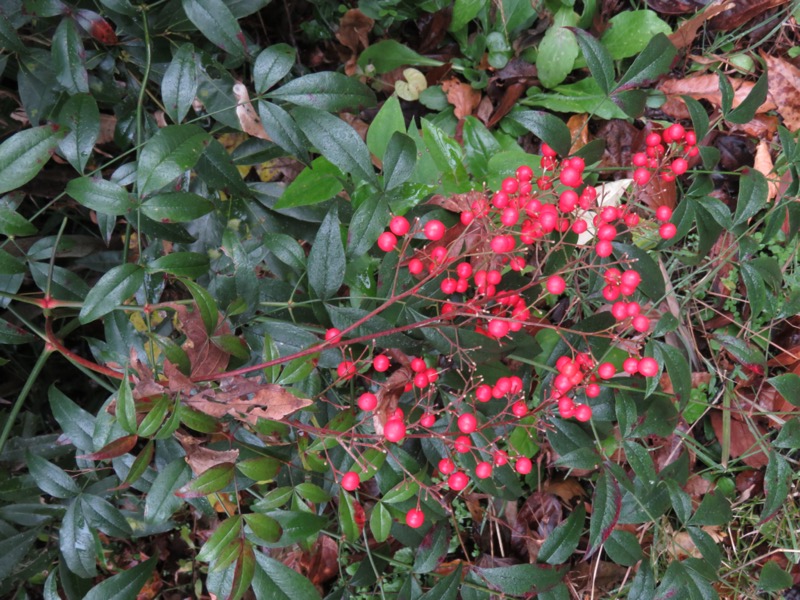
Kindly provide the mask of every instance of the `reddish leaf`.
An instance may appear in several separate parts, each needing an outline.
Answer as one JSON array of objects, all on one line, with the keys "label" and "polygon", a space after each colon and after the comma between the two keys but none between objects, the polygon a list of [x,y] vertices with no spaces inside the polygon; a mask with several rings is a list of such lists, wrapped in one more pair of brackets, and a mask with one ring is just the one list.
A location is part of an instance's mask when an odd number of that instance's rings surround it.
[{"label": "reddish leaf", "polygon": [[134,434],[120,438],[109,443],[100,450],[96,452],[78,457],[90,460],[107,460],[121,456],[131,451],[138,441],[138,436]]}]

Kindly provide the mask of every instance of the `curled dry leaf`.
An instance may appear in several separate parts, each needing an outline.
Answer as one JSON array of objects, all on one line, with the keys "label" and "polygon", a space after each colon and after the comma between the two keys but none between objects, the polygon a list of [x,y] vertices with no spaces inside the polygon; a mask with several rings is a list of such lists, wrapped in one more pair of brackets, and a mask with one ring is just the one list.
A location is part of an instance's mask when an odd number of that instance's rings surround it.
[{"label": "curled dry leaf", "polygon": [[350,51],[348,57],[345,52],[345,74],[352,75],[357,71],[357,61],[359,52],[369,46],[368,34],[372,29],[374,25],[374,20],[357,9],[350,9],[341,18],[339,24],[339,29],[335,34],[338,41]]},{"label": "curled dry leaf", "polygon": [[768,10],[785,4],[790,0],[733,0],[729,3],[729,7],[721,14],[713,19],[710,24],[712,29],[724,31],[730,31],[738,28],[759,16]]},{"label": "curled dry leaf", "polygon": [[462,119],[467,116],[471,115],[481,102],[481,93],[473,88],[470,84],[462,82],[455,78],[451,78],[442,83],[442,90],[446,93],[448,102],[455,107],[455,115],[458,119]]},{"label": "curled dry leaf", "polygon": [[[741,458],[744,463],[754,468],[759,469],[765,467],[769,462],[768,457],[758,443],[756,438],[748,425],[738,413],[732,413],[730,423],[730,457],[735,458]],[[712,427],[718,440],[723,441],[723,416],[721,410],[715,410],[710,413]],[[754,422],[753,426],[759,431],[759,437],[763,438],[766,434],[762,426]]]},{"label": "curled dry leaf", "polygon": [[238,449],[223,451],[214,450],[201,446],[203,440],[184,433],[180,430],[175,432],[175,436],[184,449],[186,453],[185,459],[196,476],[202,473],[212,467],[224,463],[234,463],[240,454]]},{"label": "curled dry leaf", "polygon": [[[188,357],[192,367],[191,378],[196,379],[223,372],[228,364],[230,355],[219,347],[212,343],[207,333],[198,309],[196,305],[193,306],[194,310],[190,312],[186,306],[177,304],[169,304],[176,312],[177,327],[186,335],[186,340],[182,346]],[[214,335],[231,335],[231,330],[228,324],[223,321],[218,323]]]},{"label": "curled dry leaf", "polygon": [[252,136],[263,140],[272,141],[266,132],[256,111],[251,103],[248,90],[241,82],[237,82],[232,89],[234,95],[237,101],[236,112],[238,119],[243,131]]},{"label": "curled dry leaf", "polygon": [[585,113],[572,115],[566,123],[571,135],[572,143],[569,154],[571,155],[575,153],[590,141],[588,128],[589,114]]},{"label": "curled dry leaf", "polygon": [[403,76],[406,80],[398,80],[395,84],[395,90],[399,98],[408,101],[413,101],[418,100],[420,93],[425,90],[428,86],[426,78],[424,74],[418,70],[413,68],[408,68],[403,70]]},{"label": "curled dry leaf", "polygon": [[[667,100],[661,108],[663,112],[676,119],[688,119],[690,115],[683,101],[680,96],[687,95],[698,100],[705,100],[717,107],[721,106],[721,94],[719,86],[719,77],[715,74],[708,74],[678,79],[668,79],[661,82],[657,88],[667,96]],[[733,108],[738,106],[749,94],[755,84],[749,81],[728,77],[729,81],[734,90]],[[763,113],[777,108],[774,101],[769,98],[757,109],[757,113]]]},{"label": "curled dry leaf", "polygon": [[[667,546],[666,549],[669,554],[680,560],[690,557],[697,558],[702,558],[702,554],[687,531],[679,531],[671,534],[670,536],[668,531],[665,538]],[[728,535],[717,526],[705,526],[701,528],[718,544],[725,540]]]},{"label": "curled dry leaf", "polygon": [[800,129],[800,70],[791,63],[782,58],[771,56],[762,52],[761,56],[766,62],[767,67],[769,96],[774,104],[777,105],[777,111],[783,118],[785,127],[794,133]]},{"label": "curled dry leaf", "polygon": [[684,20],[672,35],[668,36],[670,40],[679,50],[690,46],[696,36],[698,31],[706,21],[714,17],[727,9],[732,8],[735,3],[728,0],[715,0],[704,9],[685,21]]},{"label": "curled dry leaf", "polygon": [[399,399],[402,394],[407,383],[411,382],[413,378],[413,373],[409,367],[403,366],[392,373],[381,386],[377,394],[378,403],[373,415],[373,425],[377,435],[382,435],[384,426],[386,422],[393,414],[397,408]]},{"label": "curled dry leaf", "polygon": [[188,398],[185,403],[192,408],[216,418],[228,415],[254,426],[259,418],[278,421],[312,404],[311,400],[298,397],[277,384],[262,384],[246,381],[233,381],[232,389],[227,390],[222,387],[218,390],[206,389]]},{"label": "curled dry leaf", "polygon": [[758,144],[754,160],[754,169],[763,174],[767,180],[768,184],[768,200],[774,199],[778,193],[779,185],[779,181],[774,172],[774,165],[770,153],[769,145],[766,140],[762,139]]}]

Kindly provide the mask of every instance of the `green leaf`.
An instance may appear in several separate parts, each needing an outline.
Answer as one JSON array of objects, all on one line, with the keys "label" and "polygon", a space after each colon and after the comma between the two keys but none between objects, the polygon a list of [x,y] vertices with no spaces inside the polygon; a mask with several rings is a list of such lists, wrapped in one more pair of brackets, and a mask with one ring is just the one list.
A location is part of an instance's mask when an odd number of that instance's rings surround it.
[{"label": "green leaf", "polygon": [[374,194],[365,199],[353,214],[348,232],[348,241],[347,254],[351,259],[365,254],[370,250],[386,227],[390,218],[388,203],[382,194]]},{"label": "green leaf", "polygon": [[223,191],[230,196],[246,198],[252,196],[252,192],[242,178],[231,156],[216,139],[211,139],[209,144],[201,155],[195,167],[196,173],[210,188]]},{"label": "green leaf", "polygon": [[414,573],[428,573],[436,569],[448,550],[448,545],[451,535],[449,527],[443,523],[436,526],[426,537],[417,549],[412,569]]},{"label": "green leaf", "polygon": [[49,404],[53,415],[63,431],[77,449],[86,452],[91,452],[94,448],[93,440],[94,424],[95,418],[60,391],[52,384],[48,390]]},{"label": "green leaf", "polygon": [[621,495],[618,481],[611,476],[607,470],[603,470],[596,483],[593,497],[589,531],[589,548],[587,552],[587,558],[596,552],[599,547],[607,540],[618,521],[621,509]]},{"label": "green leaf", "polygon": [[306,265],[306,256],[303,249],[294,237],[284,234],[269,232],[264,238],[263,242],[265,247],[277,257],[282,262],[290,267],[298,273],[304,273]]},{"label": "green leaf", "polygon": [[561,156],[568,156],[571,145],[571,135],[565,123],[558,118],[548,113],[530,110],[514,110],[506,117],[524,127],[546,143]]},{"label": "green leaf", "polygon": [[232,588],[227,600],[240,600],[250,589],[252,581],[254,577],[256,567],[254,550],[252,544],[241,541],[233,576]]},{"label": "green leaf", "polygon": [[382,503],[378,502],[375,505],[370,516],[370,529],[376,541],[381,543],[387,540],[390,533],[393,520],[389,511]]},{"label": "green leaf", "polygon": [[386,504],[402,503],[409,499],[418,495],[419,491],[419,484],[412,481],[401,481],[382,496],[381,501]]},{"label": "green leaf", "polygon": [[489,130],[476,117],[466,116],[463,123],[463,136],[466,164],[471,175],[477,180],[485,180],[489,174],[488,164],[490,157],[501,151],[501,146]]},{"label": "green leaf", "polygon": [[740,177],[739,188],[739,192],[737,198],[736,211],[733,218],[734,225],[742,224],[759,212],[767,204],[768,190],[768,184],[764,175],[754,169],[752,169]]},{"label": "green leaf", "polygon": [[234,463],[221,463],[211,467],[206,470],[195,479],[185,485],[175,492],[176,495],[183,498],[200,498],[221,490],[227,487],[233,480],[235,469]]},{"label": "green leaf", "polygon": [[23,560],[37,538],[38,529],[30,529],[14,535],[11,535],[0,541],[0,581],[9,581],[9,577],[16,568],[23,564]]},{"label": "green leaf", "polygon": [[172,121],[177,124],[185,118],[193,103],[199,87],[198,64],[198,56],[193,45],[189,43],[185,43],[178,48],[164,74],[161,85],[161,93],[165,111]]},{"label": "green leaf", "polygon": [[153,440],[150,440],[144,447],[135,459],[126,475],[123,483],[127,485],[131,485],[139,479],[147,470],[154,456],[155,448]]},{"label": "green leaf", "polygon": [[[579,46],[574,33],[565,27],[554,27],[548,28],[540,44],[536,64],[538,76],[542,85],[547,88],[552,88],[563,82],[572,70],[576,59],[579,53]],[[563,7],[559,12],[563,10],[573,11]]]},{"label": "green leaf", "polygon": [[775,561],[769,560],[764,565],[759,576],[758,588],[768,592],[778,592],[786,590],[792,586],[793,580],[792,575],[779,566]]},{"label": "green leaf", "polygon": [[740,124],[745,124],[750,122],[754,117],[758,108],[766,101],[768,90],[768,75],[766,69],[759,78],[747,96],[737,107],[726,114],[723,114],[723,118],[731,123]]},{"label": "green leaf", "polygon": [[90,158],[100,132],[100,113],[96,102],[93,96],[86,94],[77,94],[70,97],[64,104],[59,113],[58,123],[70,131],[59,143],[59,149],[61,153],[79,173],[83,172]]},{"label": "green leaf", "polygon": [[257,600],[294,600],[302,598],[304,600],[317,600],[321,598],[318,591],[310,581],[294,570],[260,552],[255,553],[257,565],[252,585]]},{"label": "green leaf", "polygon": [[722,525],[726,524],[731,520],[732,516],[730,505],[727,499],[721,493],[713,492],[705,495],[702,500],[695,513],[689,521],[690,525]]},{"label": "green leaf", "polygon": [[35,234],[37,230],[29,221],[10,208],[0,207],[0,234],[11,236],[27,236]]},{"label": "green leaf", "polygon": [[775,388],[784,399],[796,406],[800,406],[800,375],[793,373],[788,373],[773,377],[766,381]]},{"label": "green leaf", "polygon": [[654,12],[650,10],[636,10],[634,11],[623,11],[610,19],[608,23],[609,27],[604,32],[601,41],[613,59],[617,60],[634,56],[642,52],[657,34],[667,35],[672,33],[671,27]]},{"label": "green leaf", "polygon": [[538,559],[552,565],[563,564],[570,558],[578,546],[582,534],[585,517],[585,509],[581,503],[569,516],[566,520],[559,524],[546,538],[539,552]]},{"label": "green leaf", "polygon": [[296,50],[291,46],[282,43],[270,46],[264,49],[257,57],[253,68],[253,77],[255,85],[255,89],[258,94],[262,94],[277,83],[289,73],[296,59]]},{"label": "green leaf", "polygon": [[474,567],[473,572],[489,584],[507,594],[521,596],[534,593],[538,590],[553,586],[562,579],[566,571],[542,567],[531,564],[520,564],[507,567],[487,568]]},{"label": "green leaf", "polygon": [[322,155],[344,172],[350,174],[356,180],[367,181],[377,188],[377,180],[367,147],[352,127],[340,119],[326,112],[314,108],[300,107],[293,112],[298,124],[306,136]]},{"label": "green leaf", "polygon": [[452,17],[447,31],[455,32],[459,31],[477,16],[481,10],[485,8],[487,4],[485,0],[454,0],[452,12]]},{"label": "green leaf", "polygon": [[[796,449],[800,449],[800,419],[794,417],[786,421],[786,422],[781,429],[776,439],[774,440],[773,445],[780,448]],[[800,382],[797,383],[800,387]]]},{"label": "green leaf", "polygon": [[91,589],[83,600],[135,600],[151,576],[155,568],[158,557],[154,557],[107,579]]},{"label": "green leaf", "polygon": [[746,293],[746,298],[750,305],[750,315],[753,319],[761,315],[766,305],[767,299],[767,292],[765,283],[759,271],[751,263],[745,262],[741,264],[740,275],[745,285]]},{"label": "green leaf", "polygon": [[766,498],[761,513],[760,523],[764,523],[774,517],[777,513],[784,505],[789,494],[793,471],[792,467],[784,457],[773,450],[769,451],[769,461],[764,474],[764,487],[766,494]]},{"label": "green leaf", "polygon": [[606,119],[627,118],[626,113],[603,92],[593,77],[588,77],[571,84],[560,85],[546,93],[534,93],[521,100],[522,105],[539,106],[552,111],[564,113],[589,112],[600,118]]},{"label": "green leaf", "polygon": [[575,35],[578,43],[591,73],[600,88],[605,94],[609,94],[614,85],[614,76],[615,74],[613,60],[606,47],[597,40],[590,34],[582,29],[572,28],[571,30]]},{"label": "green leaf", "polygon": [[276,210],[316,204],[328,200],[341,192],[344,186],[341,181],[342,175],[340,170],[324,157],[318,157],[295,178],[284,191],[274,206]]},{"label": "green leaf", "polygon": [[91,210],[108,215],[122,215],[132,208],[133,204],[129,194],[125,188],[118,184],[98,177],[80,177],[69,181],[66,188],[66,193],[82,205]]},{"label": "green leaf", "polygon": [[116,416],[117,420],[125,431],[132,434],[137,432],[137,422],[135,404],[133,397],[131,388],[127,377],[125,377],[120,384],[120,388],[117,395],[116,404]]},{"label": "green leaf", "polygon": [[208,255],[194,252],[174,252],[150,262],[147,266],[148,272],[165,272],[175,276],[193,278],[197,278],[207,273],[209,269],[209,259]]},{"label": "green leaf", "polygon": [[[44,600],[61,600],[61,599],[58,593],[58,584],[56,575],[57,571],[55,570],[51,570],[44,584],[43,593]],[[3,555],[7,555],[7,553],[3,553]],[[1,573],[0,577],[4,577]],[[27,533],[33,533],[32,531]]]},{"label": "green leaf", "polygon": [[371,64],[376,74],[382,74],[404,66],[424,66],[435,67],[445,64],[438,60],[423,56],[406,46],[392,39],[386,39],[369,46],[359,55],[358,64],[362,69],[366,69]]},{"label": "green leaf", "polygon": [[345,539],[351,542],[357,541],[360,537],[361,533],[361,528],[355,521],[355,509],[354,505],[357,501],[353,499],[351,494],[342,489],[340,490],[338,508],[338,517],[340,528]]},{"label": "green leaf", "polygon": [[147,523],[161,523],[169,519],[172,515],[184,502],[173,493],[190,479],[191,471],[182,456],[171,462],[159,472],[152,484],[145,500],[144,516]]},{"label": "green leaf", "polygon": [[244,58],[247,50],[245,37],[236,19],[223,0],[180,0],[184,10],[189,19],[205,37],[224,51],[236,58]]},{"label": "green leaf", "polygon": [[225,554],[227,549],[237,543],[242,531],[243,521],[241,515],[235,515],[222,521],[214,532],[208,539],[195,558],[199,561],[212,563]]},{"label": "green leaf", "polygon": [[[67,130],[57,125],[46,125],[18,132],[5,140],[0,146],[0,193],[8,192],[24,185],[36,176],[50,157],[53,151],[67,134]],[[7,233],[0,228],[0,232],[9,235],[28,235]],[[4,211],[13,212],[8,209],[3,209]],[[0,226],[3,220],[0,216]]]},{"label": "green leaf", "polygon": [[671,381],[675,394],[679,406],[684,406],[688,403],[691,391],[691,370],[687,361],[683,353],[675,347],[654,339],[653,346],[653,356],[660,363],[665,365]]},{"label": "green leaf", "polygon": [[186,279],[182,279],[183,284],[188,288],[200,312],[201,318],[204,324],[207,334],[212,335],[216,330],[219,319],[219,310],[214,299],[207,290],[190,280]]},{"label": "green leaf", "polygon": [[141,422],[138,428],[137,435],[143,438],[148,438],[156,433],[161,426],[171,405],[171,401],[167,395],[160,395],[151,405],[147,413]]},{"label": "green leaf", "polygon": [[640,274],[642,279],[638,289],[640,290],[653,301],[658,302],[663,298],[666,293],[664,280],[660,269],[648,252],[636,246],[617,242],[613,242],[613,248],[615,256],[621,260],[628,258],[631,262],[630,268],[635,270]]},{"label": "green leaf", "polygon": [[630,531],[614,530],[604,544],[604,550],[615,563],[625,566],[633,566],[643,558],[643,552],[638,540]]},{"label": "green leaf", "polygon": [[53,497],[62,499],[71,498],[79,494],[80,490],[75,482],[64,470],[43,458],[37,455],[26,452],[25,458],[28,469],[36,484],[39,488],[47,494]]},{"label": "green leaf", "polygon": [[0,344],[23,344],[32,341],[34,337],[23,329],[16,325],[13,325],[7,321],[0,319]]},{"label": "green leaf", "polygon": [[70,571],[81,578],[93,578],[96,574],[96,564],[94,538],[87,522],[80,508],[82,503],[73,500],[69,505],[65,513],[59,529],[59,545],[61,552]]},{"label": "green leaf", "polygon": [[0,275],[7,275],[22,274],[26,272],[26,268],[24,263],[4,250],[0,249]]},{"label": "green leaf", "polygon": [[383,160],[386,149],[392,136],[397,132],[405,133],[406,129],[405,120],[397,96],[393,94],[384,103],[381,108],[372,121],[368,130],[366,138],[367,145],[371,153],[381,160]]},{"label": "green leaf", "polygon": [[259,115],[265,130],[273,141],[281,148],[297,158],[302,162],[307,164],[309,160],[307,148],[309,144],[304,135],[290,114],[277,105],[261,100],[258,104]]},{"label": "green leaf", "polygon": [[267,94],[269,98],[283,101],[300,106],[313,108],[325,111],[336,112],[348,109],[356,109],[372,107],[376,104],[375,96],[371,89],[354,78],[332,71],[324,71],[303,76],[295,79]]},{"label": "green leaf", "polygon": [[166,186],[177,178],[185,171],[193,167],[209,141],[209,135],[197,125],[183,125],[171,125],[161,129],[146,142],[141,152],[137,172],[137,187],[139,195],[143,197]]},{"label": "green leaf", "polygon": [[89,93],[89,86],[88,75],[84,61],[85,50],[74,20],[69,18],[62,18],[53,35],[51,48],[52,64],[58,82],[70,94]]},{"label": "green leaf", "polygon": [[[442,578],[429,590],[417,599],[420,600],[456,600],[458,597],[458,591],[462,588],[461,583],[462,569],[456,568],[448,575]],[[466,593],[461,596],[466,600],[467,598]],[[469,589],[465,585],[462,592]]]},{"label": "green leaf", "polygon": [[663,33],[659,33],[650,40],[645,49],[639,54],[618,83],[615,89],[632,87],[636,84],[655,78],[668,71],[677,52],[676,48]]},{"label": "green leaf", "polygon": [[387,191],[393,189],[406,182],[413,174],[418,159],[416,145],[411,137],[401,132],[395,132],[392,136],[386,149],[383,165],[384,187]]},{"label": "green leaf", "polygon": [[639,444],[630,440],[625,440],[623,443],[627,460],[639,481],[646,489],[650,489],[656,484],[657,480],[654,463],[647,450]]},{"label": "green leaf", "polygon": [[692,512],[692,501],[688,494],[684,491],[676,481],[672,479],[666,479],[665,482],[668,488],[671,503],[676,515],[681,522],[685,524],[691,518]]},{"label": "green leaf", "polygon": [[0,45],[5,51],[17,53],[24,53],[25,47],[18,35],[15,27],[4,13],[0,13]]},{"label": "green leaf", "polygon": [[744,364],[751,365],[762,365],[766,362],[762,351],[744,340],[727,334],[715,333],[710,337],[720,343],[738,360]]},{"label": "green leaf", "polygon": [[244,515],[245,522],[251,529],[254,534],[262,541],[268,543],[277,543],[282,534],[282,529],[279,523],[273,518],[263,514],[257,513],[252,513]]},{"label": "green leaf", "polygon": [[709,116],[702,104],[694,98],[687,95],[681,96],[691,117],[693,127],[698,141],[702,140],[708,132],[709,128]]},{"label": "green leaf", "polygon": [[192,221],[199,218],[214,210],[214,204],[209,200],[197,194],[189,192],[169,192],[156,195],[150,198],[141,205],[141,212],[154,221],[179,223]]},{"label": "green leaf", "polygon": [[120,510],[104,499],[98,496],[91,494],[81,494],[80,501],[82,505],[82,511],[87,521],[91,527],[98,529],[107,535],[120,538],[127,538],[131,535],[132,531],[130,526]]},{"label": "green leaf", "polygon": [[80,323],[86,323],[95,320],[112,311],[135,293],[142,285],[144,281],[144,269],[138,265],[127,263],[112,268],[96,283],[87,296],[79,315]]},{"label": "green leaf", "polygon": [[320,227],[308,256],[308,275],[309,285],[319,299],[325,300],[334,296],[341,286],[344,280],[346,260],[344,247],[342,241],[337,208],[333,207],[327,214]]}]

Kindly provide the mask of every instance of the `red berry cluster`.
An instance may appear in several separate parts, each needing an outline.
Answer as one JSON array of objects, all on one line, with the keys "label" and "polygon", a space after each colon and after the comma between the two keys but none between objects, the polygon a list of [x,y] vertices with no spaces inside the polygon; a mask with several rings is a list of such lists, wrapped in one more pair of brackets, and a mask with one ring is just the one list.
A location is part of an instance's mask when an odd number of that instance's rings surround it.
[{"label": "red berry cluster", "polygon": [[633,163],[636,168],[633,175],[634,181],[639,185],[646,185],[651,179],[653,172],[660,172],[660,177],[665,181],[671,181],[687,172],[689,166],[688,159],[698,155],[697,139],[694,132],[685,130],[681,124],[674,124],[665,129],[663,133],[651,132],[645,138],[646,150],[633,155]]}]

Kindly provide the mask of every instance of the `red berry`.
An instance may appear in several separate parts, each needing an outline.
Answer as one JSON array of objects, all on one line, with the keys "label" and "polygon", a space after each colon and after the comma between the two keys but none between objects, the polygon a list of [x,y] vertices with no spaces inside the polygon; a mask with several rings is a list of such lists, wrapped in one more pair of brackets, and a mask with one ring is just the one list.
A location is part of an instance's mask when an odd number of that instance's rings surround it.
[{"label": "red berry", "polygon": [[588,227],[588,223],[582,219],[578,219],[572,223],[571,229],[574,233],[579,235],[587,231]]},{"label": "red berry", "polygon": [[447,256],[447,249],[442,246],[436,246],[431,252],[431,257],[432,261],[436,264],[443,264]]},{"label": "red berry", "polygon": [[532,180],[533,174],[531,167],[524,165],[519,167],[516,171],[516,175],[517,179],[521,182],[528,182]]},{"label": "red berry", "polygon": [[551,148],[546,142],[542,142],[540,151],[542,156],[547,157],[553,158],[557,156],[556,151]]},{"label": "red berry", "polygon": [[629,357],[624,360],[623,365],[623,370],[627,373],[631,375],[635,375],[639,370],[639,359],[635,357]]},{"label": "red berry", "polygon": [[641,277],[639,273],[633,269],[629,269],[622,273],[620,279],[621,283],[627,286],[634,288],[638,286],[641,281]]},{"label": "red berry", "polygon": [[510,386],[509,393],[513,395],[519,394],[523,388],[523,382],[521,378],[517,376],[510,376],[509,379]]},{"label": "red berry", "polygon": [[519,418],[523,417],[527,414],[528,410],[526,403],[521,400],[517,400],[512,406],[511,410],[513,415]]},{"label": "red berry", "polygon": [[644,152],[640,152],[633,155],[632,160],[633,165],[638,167],[642,167],[646,166],[647,162],[647,156]]},{"label": "red berry", "polygon": [[438,380],[439,376],[439,372],[434,368],[427,368],[424,373],[429,383],[434,383]]},{"label": "red berry", "polygon": [[696,133],[693,131],[686,131],[684,139],[687,145],[692,146],[696,145],[697,141]]},{"label": "red berry", "polygon": [[602,240],[597,242],[595,249],[596,254],[600,257],[604,258],[610,256],[613,251],[613,246],[611,242],[607,240]]},{"label": "red berry", "polygon": [[355,491],[359,487],[360,483],[360,478],[358,474],[352,471],[349,471],[342,476],[341,483],[341,487],[348,491]]},{"label": "red berry", "polygon": [[582,183],[581,171],[570,166],[563,169],[560,174],[559,179],[562,184],[568,187],[579,187]]},{"label": "red berry", "polygon": [[633,178],[634,182],[638,185],[646,185],[650,181],[651,175],[650,171],[644,167],[640,167],[635,170],[633,174]]},{"label": "red berry", "polygon": [[516,460],[515,466],[515,470],[519,473],[524,475],[530,473],[532,470],[532,462],[529,458],[525,457],[521,457]]},{"label": "red berry", "polygon": [[492,389],[489,385],[485,384],[480,384],[476,390],[476,398],[481,402],[489,402],[492,398]]},{"label": "red berry", "polygon": [[410,527],[416,529],[423,525],[424,521],[424,514],[421,510],[417,509],[410,509],[406,515],[406,524]]},{"label": "red berry", "polygon": [[406,427],[402,420],[393,418],[387,421],[384,426],[384,437],[391,442],[399,442],[406,436]]},{"label": "red berry", "polygon": [[639,222],[639,215],[631,213],[625,216],[624,219],[625,225],[630,228],[635,227]]},{"label": "red berry", "polygon": [[341,338],[341,331],[336,328],[331,328],[326,330],[325,336],[325,340],[331,342],[338,342]]},{"label": "red berry", "polygon": [[559,295],[563,293],[566,289],[566,285],[565,281],[562,277],[557,275],[553,275],[548,278],[546,284],[546,288],[548,292],[554,295]]},{"label": "red berry", "polygon": [[489,285],[498,285],[502,279],[502,274],[498,271],[493,269],[488,271],[486,275],[486,280]]},{"label": "red berry", "polygon": [[423,389],[428,386],[430,382],[425,372],[420,372],[415,375],[413,381],[414,386],[418,388]]},{"label": "red berry", "polygon": [[665,205],[660,205],[656,210],[656,218],[661,221],[669,221],[672,217],[673,212],[671,208]]},{"label": "red berry", "polygon": [[444,225],[440,220],[432,219],[424,224],[424,233],[427,238],[432,241],[437,241],[443,238],[446,229]]},{"label": "red berry", "polygon": [[469,413],[464,413],[459,416],[457,420],[457,424],[458,428],[461,432],[465,434],[469,434],[475,431],[477,427],[477,419],[473,414]]},{"label": "red berry", "polygon": [[448,478],[448,485],[451,489],[455,491],[459,491],[463,490],[467,486],[469,482],[469,478],[463,471],[458,471],[451,474]]},{"label": "red berry", "polygon": [[667,128],[664,134],[669,134],[669,137],[674,141],[679,141],[683,139],[685,134],[685,130],[684,127],[676,123]]},{"label": "red berry", "polygon": [[612,363],[608,362],[604,362],[598,366],[597,372],[598,376],[602,379],[608,379],[613,378],[616,372],[616,369]]},{"label": "red berry", "polygon": [[389,232],[384,232],[378,237],[377,244],[379,248],[385,252],[390,252],[395,249],[397,242],[397,238],[393,233]]},{"label": "red berry", "polygon": [[504,226],[511,227],[516,225],[519,219],[519,211],[514,207],[509,206],[504,209],[501,215],[500,221]]},{"label": "red berry", "polygon": [[337,368],[337,373],[339,377],[346,380],[352,378],[356,375],[357,371],[355,363],[351,361],[342,361]]},{"label": "red berry", "polygon": [[463,225],[467,226],[472,223],[475,218],[475,214],[471,211],[467,210],[460,213],[460,221]]},{"label": "red berry", "polygon": [[646,377],[653,377],[658,374],[659,368],[657,361],[651,357],[646,357],[639,360],[638,371],[639,373]]},{"label": "red berry", "polygon": [[493,467],[492,468],[492,464],[486,461],[482,461],[476,465],[475,473],[477,478],[481,479],[485,479],[491,476]]},{"label": "red berry", "polygon": [[434,415],[430,413],[425,413],[421,418],[419,422],[422,427],[431,428],[435,423],[436,419]]},{"label": "red berry", "polygon": [[417,373],[425,371],[428,368],[426,362],[421,358],[417,357],[412,359],[410,364],[412,371]]},{"label": "red berry", "polygon": [[661,143],[662,139],[660,134],[654,132],[647,135],[645,142],[646,146],[651,147],[656,147]]},{"label": "red berry", "polygon": [[601,389],[599,385],[594,383],[590,383],[592,384],[587,385],[585,391],[587,398],[595,398],[600,395]]},{"label": "red berry", "polygon": [[471,264],[466,262],[461,262],[456,267],[456,272],[459,278],[467,279],[472,276],[473,270]]},{"label": "red berry", "polygon": [[439,461],[438,465],[438,469],[440,473],[444,475],[448,475],[452,474],[455,470],[455,463],[449,458],[444,458]]},{"label": "red berry", "polygon": [[373,357],[373,367],[375,371],[380,372],[384,372],[388,370],[390,366],[390,359],[385,354],[380,354]]},{"label": "red berry", "polygon": [[471,448],[471,441],[469,437],[465,435],[461,435],[456,438],[454,442],[454,447],[457,452],[461,454],[469,452]]},{"label": "red berry", "polygon": [[671,163],[670,168],[675,175],[679,176],[684,174],[688,169],[688,162],[683,158],[677,158]]},{"label": "red berry", "polygon": [[501,450],[496,450],[493,454],[493,461],[495,466],[502,466],[508,463],[508,455],[505,451]]},{"label": "red berry", "polygon": [[408,268],[410,273],[414,275],[418,275],[422,273],[424,269],[424,264],[420,259],[416,258],[412,258],[408,263]]},{"label": "red berry", "polygon": [[410,229],[410,225],[408,221],[405,217],[399,216],[395,216],[390,220],[389,227],[390,231],[394,234],[399,237],[405,235]]},{"label": "red berry", "polygon": [[663,223],[659,228],[659,234],[662,239],[667,240],[672,239],[677,233],[677,227],[672,223]]},{"label": "red berry", "polygon": [[628,317],[627,312],[627,306],[625,302],[618,301],[612,305],[611,312],[614,317],[617,321],[621,321],[626,319]]},{"label": "red berry", "polygon": [[487,328],[488,334],[492,337],[499,339],[507,335],[510,329],[510,324],[506,321],[497,319],[493,319],[488,322]]},{"label": "red berry", "polygon": [[650,320],[645,316],[640,314],[633,317],[632,328],[638,332],[643,333],[648,331],[650,326]]},{"label": "red berry", "polygon": [[451,278],[446,278],[441,281],[440,288],[442,292],[446,295],[451,295],[455,293],[458,286],[458,280]]},{"label": "red berry", "polygon": [[364,411],[370,411],[374,410],[377,406],[378,402],[376,395],[370,392],[367,392],[358,397],[357,403],[360,409]]},{"label": "red berry", "polygon": [[575,406],[574,417],[578,422],[586,422],[590,420],[592,415],[592,410],[590,406],[585,404],[578,404]]},{"label": "red berry", "polygon": [[513,194],[517,192],[519,186],[519,182],[514,178],[509,177],[503,180],[501,187],[504,192],[508,194]]}]

